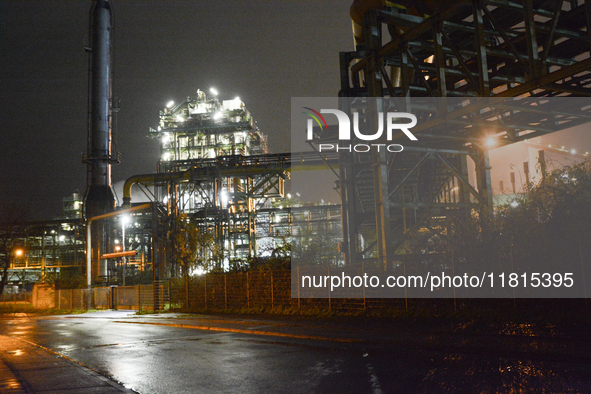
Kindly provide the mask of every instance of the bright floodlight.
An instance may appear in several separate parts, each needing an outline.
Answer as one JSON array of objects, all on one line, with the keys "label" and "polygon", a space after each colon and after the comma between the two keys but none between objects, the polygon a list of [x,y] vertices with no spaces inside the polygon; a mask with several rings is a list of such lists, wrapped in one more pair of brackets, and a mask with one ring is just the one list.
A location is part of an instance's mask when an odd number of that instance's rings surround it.
[{"label": "bright floodlight", "polygon": [[173,102],[172,100],[168,102],[166,106],[167,108],[171,108],[174,104],[174,100]]},{"label": "bright floodlight", "polygon": [[487,146],[491,147],[495,145],[496,143],[496,142],[494,138],[489,138],[486,142]]},{"label": "bright floodlight", "polygon": [[23,256],[24,252],[22,249],[17,249],[15,250],[15,254],[18,258],[19,257]]},{"label": "bright floodlight", "polygon": [[205,272],[205,270],[203,268],[199,267],[197,268],[192,272],[196,275],[200,276],[204,274]]},{"label": "bright floodlight", "polygon": [[130,217],[127,215],[122,215],[120,219],[122,225],[124,225],[130,222]]},{"label": "bright floodlight", "polygon": [[216,89],[212,87],[211,89],[210,87],[210,93],[215,96],[219,95],[218,94],[218,93],[217,89]]}]

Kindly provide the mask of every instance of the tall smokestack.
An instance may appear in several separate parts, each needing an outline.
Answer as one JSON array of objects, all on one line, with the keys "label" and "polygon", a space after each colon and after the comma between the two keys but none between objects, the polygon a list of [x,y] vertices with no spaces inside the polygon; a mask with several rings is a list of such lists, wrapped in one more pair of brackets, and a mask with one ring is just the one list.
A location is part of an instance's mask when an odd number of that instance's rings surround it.
[{"label": "tall smokestack", "polygon": [[[90,20],[91,39],[90,60],[89,124],[86,163],[88,168],[87,183],[87,189],[85,201],[85,211],[87,219],[113,211],[115,206],[114,194],[111,187],[111,166],[116,160],[111,151],[111,122],[112,104],[111,73],[111,44],[112,22],[111,6],[108,0],[96,0],[91,7]],[[106,276],[107,272],[106,264],[100,262],[100,256],[105,253],[108,242],[108,225],[102,221],[97,221],[92,224],[92,242],[93,282],[99,276]]]}]

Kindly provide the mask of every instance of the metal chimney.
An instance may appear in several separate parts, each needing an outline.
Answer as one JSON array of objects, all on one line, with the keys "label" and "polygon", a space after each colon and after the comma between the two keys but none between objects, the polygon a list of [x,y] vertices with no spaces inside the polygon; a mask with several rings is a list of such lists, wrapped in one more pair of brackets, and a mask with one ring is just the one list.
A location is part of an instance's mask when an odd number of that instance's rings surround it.
[{"label": "metal chimney", "polygon": [[[108,0],[96,0],[91,7],[90,18],[90,29],[91,45],[90,50],[89,123],[87,149],[85,160],[88,169],[87,180],[87,188],[85,200],[85,213],[87,219],[113,211],[115,207],[115,200],[111,185],[111,165],[118,162],[117,157],[112,155],[111,146],[111,116],[112,112],[111,63],[111,44],[112,22],[111,6]],[[104,221],[94,221],[92,225],[92,278],[94,283],[99,276],[106,276],[107,272],[106,262],[100,262],[100,256],[105,253],[108,242],[108,224]]]}]

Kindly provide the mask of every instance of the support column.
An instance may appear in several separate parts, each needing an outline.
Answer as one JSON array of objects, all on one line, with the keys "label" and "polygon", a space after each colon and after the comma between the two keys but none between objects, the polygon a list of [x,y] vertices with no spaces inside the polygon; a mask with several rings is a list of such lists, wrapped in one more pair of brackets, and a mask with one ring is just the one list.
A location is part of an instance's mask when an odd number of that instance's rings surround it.
[{"label": "support column", "polygon": [[487,150],[480,152],[480,153],[476,162],[476,171],[478,191],[482,197],[483,203],[483,208],[491,212],[492,212],[493,208],[492,186],[491,181],[490,169],[489,154]]},{"label": "support column", "polygon": [[486,46],[483,22],[483,12],[481,8],[485,6],[478,0],[473,0],[473,14],[476,39],[476,43],[478,70],[479,79],[478,84],[478,89],[481,97],[486,97],[490,96],[490,90],[488,70],[486,51]]},{"label": "support column", "polygon": [[159,235],[159,212],[157,202],[153,202],[152,205],[152,254],[153,276],[153,289],[154,311],[157,311],[161,309],[161,302],[159,288],[160,281],[161,277],[160,266],[160,260],[159,241],[158,243]]},{"label": "support column", "polygon": [[[339,153],[339,178],[341,197],[341,214],[343,237],[342,250],[345,260],[346,267],[355,267],[359,266],[361,258],[359,252],[357,215],[356,211],[357,205],[357,196],[355,192],[355,178],[354,153],[342,149]],[[349,88],[349,71],[352,55],[352,53],[340,52],[341,86],[340,97],[347,97]],[[339,100],[339,109],[350,114],[350,109],[347,100]]]},{"label": "support column", "polygon": [[[391,225],[387,156],[385,150],[373,152],[373,177],[375,209],[378,258],[378,263],[382,269],[386,271],[390,268],[389,264],[393,254],[391,243]],[[381,47],[381,24],[378,20],[376,12],[368,11],[364,18],[364,27],[367,47],[370,54],[365,70],[365,75],[368,92],[368,97],[376,97],[375,107],[368,112],[367,124],[370,130],[377,130],[378,121],[377,116],[382,111],[383,100],[378,97],[383,97],[383,84],[379,64],[381,60],[375,56]],[[387,143],[387,141],[380,139],[378,143]],[[385,140],[385,132],[383,136]]]}]

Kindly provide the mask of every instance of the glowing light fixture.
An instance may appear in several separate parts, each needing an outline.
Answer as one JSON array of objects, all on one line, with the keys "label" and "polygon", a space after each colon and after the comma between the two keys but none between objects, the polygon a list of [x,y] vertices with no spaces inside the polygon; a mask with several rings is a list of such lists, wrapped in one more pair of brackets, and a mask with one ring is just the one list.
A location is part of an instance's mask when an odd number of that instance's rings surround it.
[{"label": "glowing light fixture", "polygon": [[486,144],[488,147],[492,147],[492,146],[496,145],[496,141],[493,137],[487,139]]},{"label": "glowing light fixture", "polygon": [[199,276],[203,275],[204,273],[205,275],[205,270],[203,268],[199,267],[194,270],[194,274],[198,275]]},{"label": "glowing light fixture", "polygon": [[210,87],[210,93],[215,96],[219,95],[218,94],[218,93],[217,89],[216,89],[212,87],[211,89]]},{"label": "glowing light fixture", "polygon": [[166,108],[170,108],[174,105],[174,101],[170,100],[172,101],[170,101],[166,104]]},{"label": "glowing light fixture", "polygon": [[15,252],[14,252],[17,257],[22,257],[24,255],[24,251],[21,249],[16,249]]}]

